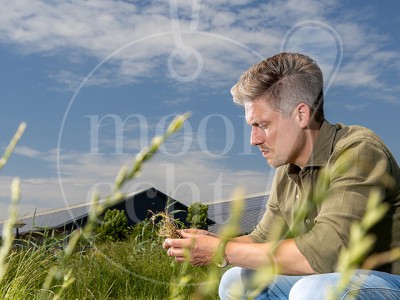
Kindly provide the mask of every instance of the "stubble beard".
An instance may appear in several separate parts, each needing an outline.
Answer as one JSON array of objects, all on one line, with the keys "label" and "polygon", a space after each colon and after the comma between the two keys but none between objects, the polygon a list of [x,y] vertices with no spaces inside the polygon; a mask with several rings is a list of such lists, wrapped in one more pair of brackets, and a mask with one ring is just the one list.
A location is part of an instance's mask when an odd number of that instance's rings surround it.
[{"label": "stubble beard", "polygon": [[273,168],[277,168],[286,164],[287,164],[286,160],[278,156],[274,156],[270,158],[271,159],[265,158],[267,162],[268,165]]}]

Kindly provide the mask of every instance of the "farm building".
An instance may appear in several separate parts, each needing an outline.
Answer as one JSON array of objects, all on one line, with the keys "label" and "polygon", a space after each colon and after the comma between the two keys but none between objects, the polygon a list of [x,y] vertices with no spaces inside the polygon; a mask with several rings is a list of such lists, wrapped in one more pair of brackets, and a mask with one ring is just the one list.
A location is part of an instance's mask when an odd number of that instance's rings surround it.
[{"label": "farm building", "polygon": [[[123,210],[128,218],[128,224],[131,226],[147,218],[152,217],[150,211],[155,213],[164,211],[168,205],[168,212],[177,211],[173,216],[186,224],[187,211],[188,206],[171,198],[156,188],[152,187],[132,194],[127,195],[117,202],[107,207],[105,211],[113,209]],[[90,206],[87,202],[83,204],[69,207],[36,214],[36,215],[20,218],[15,227],[15,234],[19,237],[29,234],[47,231],[60,234],[64,233],[68,233],[77,228],[84,226],[87,220]],[[261,218],[264,212],[268,198],[268,193],[249,195],[244,199],[243,210],[241,213],[240,224],[241,233],[244,234],[251,232]],[[208,217],[207,221],[210,231],[218,233],[224,226],[228,225],[232,218],[231,207],[232,201],[230,200],[221,200],[208,203]],[[0,233],[4,224],[0,223]]]},{"label": "farm building", "polygon": [[[115,209],[124,211],[127,217],[129,227],[152,216],[152,213],[163,212],[167,206],[169,212],[175,212],[174,217],[186,224],[187,210],[187,206],[171,198],[155,188],[148,188],[148,189],[127,195],[118,201],[107,207],[104,213],[100,218],[104,215],[107,210]],[[38,233],[46,231],[50,231],[56,233],[67,233],[86,224],[89,214],[90,204],[86,203],[83,204],[41,213],[31,216],[20,218],[15,227],[15,234],[20,237],[33,232]],[[211,225],[215,222],[208,219],[208,224]],[[0,231],[4,225],[0,222]]]}]

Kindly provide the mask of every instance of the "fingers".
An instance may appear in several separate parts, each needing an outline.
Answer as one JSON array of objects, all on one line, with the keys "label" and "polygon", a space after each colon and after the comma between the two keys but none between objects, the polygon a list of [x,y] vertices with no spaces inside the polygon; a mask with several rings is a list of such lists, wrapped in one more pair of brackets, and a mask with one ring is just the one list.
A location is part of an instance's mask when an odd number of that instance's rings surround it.
[{"label": "fingers", "polygon": [[190,255],[187,251],[186,249],[181,248],[177,248],[170,247],[167,251],[167,255],[175,258],[175,261],[180,262],[190,262],[191,260]]},{"label": "fingers", "polygon": [[214,244],[216,239],[212,237],[194,233],[182,232],[181,234],[183,238],[181,239],[173,239],[169,238],[165,239],[162,246],[167,252],[167,256],[174,257],[177,262],[189,262],[193,265],[197,266],[206,265],[211,262],[212,254],[208,248],[209,244]]},{"label": "fingers", "polygon": [[168,249],[172,246],[172,244],[171,239],[165,239],[162,245],[163,249],[167,250]]},{"label": "fingers", "polygon": [[167,255],[171,257],[180,258],[185,258],[185,250],[181,248],[174,248],[172,247],[167,250]]},{"label": "fingers", "polygon": [[175,261],[180,262],[188,262],[195,266],[201,266],[207,264],[202,260],[198,260],[198,258],[194,257],[185,249],[177,248],[172,248],[172,247],[168,249],[167,254],[168,256],[176,258],[175,259]]},{"label": "fingers", "polygon": [[192,260],[190,258],[189,248],[190,250],[193,246],[193,239],[173,239],[167,238],[163,243],[163,248],[167,251],[167,255],[171,257],[174,257],[176,261],[181,262],[188,261]]},{"label": "fingers", "polygon": [[163,249],[167,250],[168,249],[172,247],[177,248],[188,248],[188,249],[192,248],[193,244],[193,239],[190,239],[191,236],[187,236],[187,238],[179,239],[171,239],[169,238],[165,239],[162,245]]}]

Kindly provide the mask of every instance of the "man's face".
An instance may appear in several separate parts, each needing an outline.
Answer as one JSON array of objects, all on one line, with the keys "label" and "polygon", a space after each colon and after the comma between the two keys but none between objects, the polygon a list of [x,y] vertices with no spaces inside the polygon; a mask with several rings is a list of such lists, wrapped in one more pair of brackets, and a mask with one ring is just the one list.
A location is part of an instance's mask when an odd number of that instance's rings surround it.
[{"label": "man's face", "polygon": [[284,165],[288,163],[292,163],[296,164],[304,144],[304,132],[301,128],[294,111],[289,117],[283,117],[279,112],[272,110],[266,98],[262,98],[251,102],[246,102],[244,105],[246,121],[251,127],[251,144],[258,147],[270,166],[275,168]]}]

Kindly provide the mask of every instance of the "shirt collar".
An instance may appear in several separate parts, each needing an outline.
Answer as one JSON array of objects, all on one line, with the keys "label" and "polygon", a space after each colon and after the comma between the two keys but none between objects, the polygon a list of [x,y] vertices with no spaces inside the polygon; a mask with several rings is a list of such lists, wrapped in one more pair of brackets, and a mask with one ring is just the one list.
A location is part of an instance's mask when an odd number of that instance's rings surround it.
[{"label": "shirt collar", "polygon": [[[336,137],[336,133],[338,129],[337,126],[333,125],[326,120],[324,120],[321,126],[319,134],[317,139],[314,145],[312,153],[304,169],[311,167],[322,167],[326,166],[327,162],[328,161],[332,151],[334,142]],[[287,175],[292,174],[299,173],[300,169],[299,167],[292,164],[287,165]]]},{"label": "shirt collar", "polygon": [[307,161],[306,167],[324,167],[327,163],[332,152],[334,142],[336,137],[336,133],[338,129],[337,126],[333,125],[326,120],[324,120],[321,126],[319,135],[314,145],[313,150],[308,162]]}]

